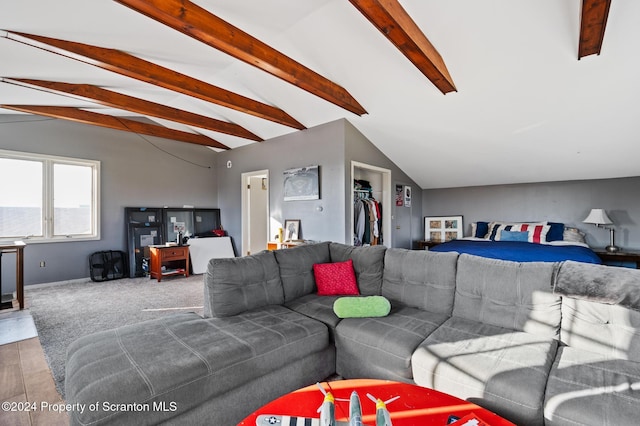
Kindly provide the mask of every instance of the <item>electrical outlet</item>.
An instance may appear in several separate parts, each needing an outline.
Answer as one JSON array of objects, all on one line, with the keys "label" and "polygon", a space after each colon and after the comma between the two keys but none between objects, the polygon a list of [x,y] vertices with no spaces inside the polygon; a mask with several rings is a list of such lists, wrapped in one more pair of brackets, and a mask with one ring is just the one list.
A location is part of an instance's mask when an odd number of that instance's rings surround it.
[{"label": "electrical outlet", "polygon": [[45,261],[43,260],[41,261],[40,262],[39,267],[45,267]]}]

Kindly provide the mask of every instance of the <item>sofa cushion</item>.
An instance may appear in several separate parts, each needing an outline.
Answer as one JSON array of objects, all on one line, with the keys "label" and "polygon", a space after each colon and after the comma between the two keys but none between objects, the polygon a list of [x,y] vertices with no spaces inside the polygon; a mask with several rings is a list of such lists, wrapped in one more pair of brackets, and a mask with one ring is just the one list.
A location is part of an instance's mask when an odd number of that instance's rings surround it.
[{"label": "sofa cushion", "polygon": [[283,288],[280,278],[278,265],[272,252],[266,251],[255,255],[237,258],[210,259],[205,277],[204,316],[209,317],[221,317],[230,316],[256,308],[269,305],[278,305],[284,302]]},{"label": "sofa cushion", "polygon": [[426,251],[415,251],[403,249],[388,249],[385,255],[382,294],[396,304],[417,308],[440,314],[450,315],[452,311],[456,276],[457,253],[441,253]]},{"label": "sofa cushion", "polygon": [[390,314],[386,317],[372,318],[348,318],[341,320],[336,329],[336,347],[337,351],[336,372],[346,378],[353,378],[362,377],[406,381],[411,381],[412,376],[411,365],[411,356],[416,347],[434,330],[447,319],[447,315],[429,312],[409,307],[393,307]]},{"label": "sofa cushion", "polygon": [[316,285],[313,272],[313,265],[317,263],[327,263],[331,262],[329,251],[329,242],[322,242],[324,243],[308,244],[302,245],[292,248],[277,250],[273,252],[279,267],[282,282],[284,291],[284,297],[287,302],[308,294],[316,292]]},{"label": "sofa cushion", "polygon": [[546,391],[544,413],[545,425],[583,425],[592,424],[625,425],[638,424],[640,401],[640,363],[613,358],[609,356],[569,347],[560,347],[550,373]]},{"label": "sofa cushion", "polygon": [[329,295],[358,295],[359,291],[357,286],[352,259],[342,262],[338,262],[315,264],[313,265],[314,277],[318,291],[317,294],[322,296]]},{"label": "sofa cushion", "polygon": [[[315,353],[324,351],[328,346],[328,331],[323,324],[281,306],[268,306],[231,317],[204,319],[192,313],[169,315],[159,319],[122,327],[80,338],[68,347],[66,377],[66,402],[88,404],[100,401],[100,411],[86,411],[77,415],[79,423],[86,424],[108,420],[115,424],[119,423],[118,416],[127,414],[102,410],[103,400],[113,404],[151,404],[159,402],[175,403],[181,413],[203,404],[207,400],[223,394],[272,371]],[[148,420],[150,424],[155,423],[152,412]]]},{"label": "sofa cushion", "polygon": [[386,247],[380,246],[355,247],[339,243],[331,243],[329,247],[332,262],[341,262],[349,259],[353,260],[353,265],[360,294],[367,296],[370,295],[380,295],[382,283],[384,259]]},{"label": "sofa cushion", "polygon": [[552,279],[558,265],[548,262],[515,262],[492,259],[462,254],[458,262],[455,299],[453,315],[475,321],[515,330],[528,332],[546,337],[559,338],[561,314],[561,298],[551,293]]},{"label": "sofa cushion", "polygon": [[613,357],[640,362],[640,312],[617,305],[604,304],[585,300],[563,297],[562,306],[562,318],[561,341],[565,344],[574,348],[598,353]]},{"label": "sofa cushion", "polygon": [[462,318],[452,317],[430,335],[419,346],[412,357],[413,377],[417,384],[445,392],[478,404],[504,417],[517,424],[528,425],[541,425],[544,393],[548,374],[551,367],[558,344],[556,340],[519,331],[515,331]]},{"label": "sofa cushion", "polygon": [[319,296],[314,293],[306,295],[289,302],[286,302],[285,306],[306,316],[322,322],[329,327],[330,337],[333,340],[334,331],[340,320],[335,314],[333,310],[333,303],[341,296]]}]

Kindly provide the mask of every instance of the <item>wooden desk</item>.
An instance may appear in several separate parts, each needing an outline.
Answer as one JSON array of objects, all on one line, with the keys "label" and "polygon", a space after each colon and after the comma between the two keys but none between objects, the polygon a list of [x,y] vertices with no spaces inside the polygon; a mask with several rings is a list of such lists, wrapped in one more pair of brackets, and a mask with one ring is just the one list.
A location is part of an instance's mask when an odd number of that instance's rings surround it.
[{"label": "wooden desk", "polygon": [[[352,391],[357,391],[361,402],[363,422],[367,425],[375,425],[376,405],[366,397],[367,392],[384,401],[399,395],[399,399],[390,403],[387,407],[394,426],[413,425],[446,425],[450,415],[461,418],[468,414],[473,413],[486,423],[495,426],[512,426],[512,423],[492,412],[472,403],[438,391],[410,384],[391,381],[367,379],[356,379],[352,380],[340,380],[320,383],[325,390],[330,390],[335,398],[335,416],[337,422],[348,422],[349,410],[349,398]],[[285,395],[265,405],[244,419],[239,425],[255,426],[258,415],[284,415],[294,417],[318,418],[317,408],[322,404],[324,396],[315,384]]]},{"label": "wooden desk", "polygon": [[602,248],[597,248],[593,250],[601,259],[604,262],[608,261],[623,262],[635,262],[636,266],[636,269],[640,269],[640,251],[632,250],[626,250],[615,252],[609,252]]},{"label": "wooden desk", "polygon": [[[163,277],[174,275],[180,275],[189,276],[189,248],[187,245],[179,246],[149,246],[150,258],[150,274],[151,278],[156,278],[159,283]],[[164,272],[162,269],[163,265],[165,268]]]},{"label": "wooden desk", "polygon": [[[0,295],[2,294],[1,285],[1,271],[2,267],[1,260],[2,254],[7,253],[16,253],[16,290],[19,309],[24,309],[24,256],[23,252],[26,245],[23,241],[16,241],[12,243],[0,243]],[[7,304],[6,308],[11,308],[12,305]],[[6,306],[0,306],[0,309],[4,309]]]}]

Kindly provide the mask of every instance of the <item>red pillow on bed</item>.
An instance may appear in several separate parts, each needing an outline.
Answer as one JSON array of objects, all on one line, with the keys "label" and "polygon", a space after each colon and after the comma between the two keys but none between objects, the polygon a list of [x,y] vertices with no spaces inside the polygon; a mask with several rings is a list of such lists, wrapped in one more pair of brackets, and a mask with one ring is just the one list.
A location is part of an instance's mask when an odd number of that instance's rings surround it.
[{"label": "red pillow on bed", "polygon": [[342,262],[315,264],[313,266],[314,276],[318,290],[317,295],[359,295],[355,274],[353,267],[353,263],[350,258],[349,260]]}]

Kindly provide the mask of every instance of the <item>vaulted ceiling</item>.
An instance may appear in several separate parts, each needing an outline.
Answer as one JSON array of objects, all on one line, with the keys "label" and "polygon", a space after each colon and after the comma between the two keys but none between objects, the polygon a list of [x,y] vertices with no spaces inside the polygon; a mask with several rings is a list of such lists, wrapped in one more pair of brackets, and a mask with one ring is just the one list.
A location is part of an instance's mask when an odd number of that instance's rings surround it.
[{"label": "vaulted ceiling", "polygon": [[36,114],[208,146],[217,151],[236,148],[251,143],[267,143],[272,138],[345,117],[423,188],[432,188],[616,177],[640,175],[640,54],[640,2],[628,0],[305,0],[58,0],[5,1],[0,16],[0,114]]}]

